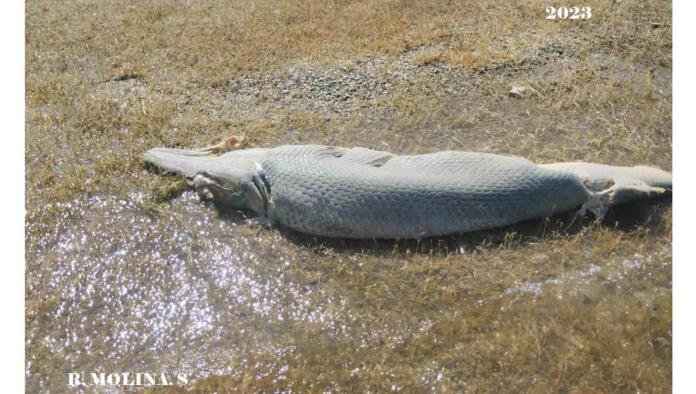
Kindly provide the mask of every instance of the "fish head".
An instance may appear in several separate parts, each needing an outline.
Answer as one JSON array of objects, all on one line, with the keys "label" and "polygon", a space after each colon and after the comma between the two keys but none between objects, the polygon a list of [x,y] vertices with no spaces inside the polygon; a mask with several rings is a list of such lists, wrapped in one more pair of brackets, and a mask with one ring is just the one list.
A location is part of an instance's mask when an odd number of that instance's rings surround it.
[{"label": "fish head", "polygon": [[253,211],[260,214],[264,214],[270,197],[270,189],[263,173],[259,158],[263,151],[255,152],[233,151],[221,156],[210,156],[199,151],[193,151],[163,148],[156,148],[145,153],[143,159],[148,163],[166,172],[179,174],[193,180],[193,185],[197,193],[202,199],[211,201],[220,206]]}]

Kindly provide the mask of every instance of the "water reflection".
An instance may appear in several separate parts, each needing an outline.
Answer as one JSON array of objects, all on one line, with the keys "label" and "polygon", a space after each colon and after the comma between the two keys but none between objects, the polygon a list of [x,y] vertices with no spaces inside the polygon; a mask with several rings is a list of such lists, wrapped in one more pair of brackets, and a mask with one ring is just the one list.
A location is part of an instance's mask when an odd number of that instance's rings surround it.
[{"label": "water reflection", "polygon": [[[64,218],[53,231],[30,246],[28,251],[27,290],[33,300],[42,300],[41,305],[29,306],[27,332],[29,389],[64,388],[67,371],[126,371],[141,368],[148,370],[195,370],[197,375],[229,372],[228,359],[250,352],[274,352],[273,335],[288,321],[315,323],[324,327],[341,327],[334,315],[343,305],[336,297],[313,296],[311,286],[294,283],[284,275],[298,257],[283,251],[283,239],[274,233],[243,235],[237,223],[219,219],[211,209],[200,204],[191,192],[176,201],[168,214],[153,215],[145,210],[145,196],[135,193],[127,200],[105,197],[93,197],[86,201],[74,201],[58,207],[66,210]],[[55,369],[41,368],[52,362]]]},{"label": "water reflection", "polygon": [[[27,391],[64,391],[68,372],[126,372],[187,373],[192,380],[214,375],[241,377],[250,370],[255,380],[281,386],[292,380],[290,362],[300,359],[336,360],[346,377],[390,382],[385,389],[408,390],[404,383],[418,382],[420,388],[437,393],[465,376],[448,361],[453,355],[415,360],[423,354],[437,354],[470,346],[455,335],[468,320],[482,322],[481,330],[472,326],[468,338],[486,331],[518,301],[525,306],[547,293],[566,298],[600,298],[608,286],[621,287],[651,275],[657,261],[665,267],[654,283],[657,292],[641,294],[647,306],[665,291],[664,274],[669,271],[669,246],[658,240],[638,253],[635,241],[608,233],[593,237],[575,233],[550,237],[540,242],[510,242],[504,230],[495,235],[502,241],[491,243],[488,235],[400,244],[306,240],[280,231],[254,228],[200,203],[195,195],[187,192],[164,209],[152,209],[144,194],[131,194],[128,199],[100,196],[42,207],[58,219],[57,225],[29,221],[27,232],[42,235],[27,241]],[[612,259],[603,260],[608,246],[625,245]],[[325,387],[341,387],[335,381]],[[391,362],[380,366],[386,356]],[[435,255],[427,251],[440,248]]]}]

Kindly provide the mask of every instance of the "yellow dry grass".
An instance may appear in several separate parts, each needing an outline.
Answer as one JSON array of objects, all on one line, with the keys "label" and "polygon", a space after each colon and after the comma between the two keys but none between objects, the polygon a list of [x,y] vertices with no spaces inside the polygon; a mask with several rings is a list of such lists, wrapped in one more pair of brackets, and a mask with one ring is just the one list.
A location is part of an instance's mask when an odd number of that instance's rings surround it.
[{"label": "yellow dry grass", "polygon": [[[281,143],[326,143],[416,153],[450,148],[516,154],[538,161],[584,160],[618,164],[648,163],[671,169],[671,3],[664,0],[587,1],[594,15],[590,21],[546,21],[542,1],[279,1],[62,1],[30,0],[26,6],[26,87],[27,265],[29,283],[50,274],[57,251],[45,247],[58,225],[68,220],[70,209],[60,203],[107,195],[125,199],[137,190],[156,195],[148,203],[157,231],[166,235],[175,217],[165,201],[178,194],[170,180],[144,172],[138,156],[153,146],[204,146],[231,134],[245,134],[251,145],[272,146]],[[315,323],[289,325],[275,338],[277,347],[295,349],[281,357],[274,353],[247,354],[228,360],[234,374],[197,379],[193,391],[378,391],[602,392],[669,391],[671,386],[671,207],[640,206],[631,226],[592,225],[583,230],[544,232],[542,224],[485,235],[398,245],[303,242],[282,244],[296,260],[290,274],[295,282],[321,287],[324,294],[348,301],[348,335],[337,338]],[[352,98],[333,112],[322,107],[323,100],[299,96],[287,105],[265,90],[243,102],[231,93],[240,78],[274,76],[285,82],[291,69],[333,70],[356,69],[375,59],[385,62],[375,70],[377,79],[386,78],[405,61],[410,74],[373,98]],[[60,302],[37,291],[27,291],[27,333],[51,333],[51,326],[74,323],[49,318]],[[36,341],[26,346],[34,373],[28,380],[31,388],[37,375],[61,376],[63,355]],[[593,263],[603,272],[588,283],[572,280],[555,284],[544,280],[586,270]],[[518,283],[545,283],[541,295],[503,292]],[[519,101],[505,94],[514,85],[531,86],[533,92]],[[638,254],[647,258],[638,269],[625,270],[624,264]],[[261,231],[257,238],[269,248],[274,238]],[[195,240],[192,249],[207,247],[203,240]],[[361,346],[360,335],[372,338]]]}]

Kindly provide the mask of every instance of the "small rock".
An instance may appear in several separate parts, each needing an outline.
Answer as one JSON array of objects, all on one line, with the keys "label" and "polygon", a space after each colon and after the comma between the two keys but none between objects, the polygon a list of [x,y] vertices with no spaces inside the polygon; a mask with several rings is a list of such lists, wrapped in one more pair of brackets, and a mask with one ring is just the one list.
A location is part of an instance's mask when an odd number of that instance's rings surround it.
[{"label": "small rock", "polygon": [[522,98],[526,94],[527,88],[522,86],[515,86],[508,92],[509,96],[517,98]]}]

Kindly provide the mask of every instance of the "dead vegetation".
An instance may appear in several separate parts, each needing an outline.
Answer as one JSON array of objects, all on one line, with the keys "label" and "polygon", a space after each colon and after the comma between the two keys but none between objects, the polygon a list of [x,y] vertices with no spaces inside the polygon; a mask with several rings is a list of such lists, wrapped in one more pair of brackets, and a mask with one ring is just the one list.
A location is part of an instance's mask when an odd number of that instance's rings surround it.
[{"label": "dead vegetation", "polygon": [[[589,1],[594,17],[588,21],[546,21],[540,1],[331,1],[327,2],[239,1],[54,2],[31,0],[26,5],[27,338],[28,387],[62,389],[68,364],[126,367],[148,354],[147,368],[158,370],[158,349],[147,342],[122,349],[91,341],[89,350],[56,345],[80,330],[80,320],[60,307],[72,297],[75,307],[85,306],[79,292],[90,281],[105,284],[99,301],[107,308],[118,300],[135,309],[135,301],[125,301],[108,284],[116,278],[130,284],[142,304],[153,294],[180,295],[180,283],[142,279],[142,272],[175,278],[169,263],[143,269],[160,256],[185,256],[197,269],[184,278],[218,278],[214,239],[234,241],[219,228],[231,231],[241,256],[280,244],[291,266],[285,283],[311,288],[310,307],[330,311],[345,329],[308,321],[281,322],[244,312],[250,306],[239,300],[216,324],[225,334],[171,337],[183,344],[167,367],[182,365],[193,349],[201,349],[207,370],[229,369],[229,373],[200,373],[192,387],[200,391],[349,390],[567,392],[669,391],[671,384],[671,207],[640,207],[639,221],[629,228],[593,225],[577,233],[560,230],[548,234],[538,222],[529,234],[507,229],[493,239],[478,235],[403,245],[278,241],[276,233],[249,229],[201,208],[183,208],[170,201],[181,192],[177,180],[147,174],[139,160],[141,153],[154,146],[206,146],[232,134],[245,135],[249,145],[270,146],[285,143],[319,143],[367,147],[403,153],[456,149],[517,154],[539,162],[583,160],[623,165],[645,163],[671,168],[671,4],[667,1]],[[256,281],[276,276],[277,254],[241,262],[256,265]],[[120,314],[82,310],[80,316],[110,323],[82,334],[92,336],[117,325]],[[103,247],[88,251],[66,249],[62,239],[73,232]],[[130,200],[139,193],[152,195],[124,211],[89,202]],[[232,290],[221,286],[204,304],[214,309],[229,301]],[[586,270],[594,264],[602,269],[587,280],[547,281]],[[136,241],[128,236],[139,216],[147,217],[149,229]],[[542,293],[505,293],[522,283],[541,283]],[[49,286],[55,273],[67,270],[74,276],[61,289]],[[106,262],[121,248],[127,252],[123,271]],[[531,93],[519,100],[506,95],[512,86],[528,86]],[[171,318],[184,328],[191,322],[187,311]],[[193,214],[214,216],[205,226],[187,217]],[[138,326],[143,335],[157,335],[148,324],[155,316]],[[271,344],[268,351],[251,347],[260,338]],[[223,358],[209,356],[220,347],[230,350]],[[623,267],[640,254],[640,266]],[[205,230],[209,238],[194,235]]]}]

